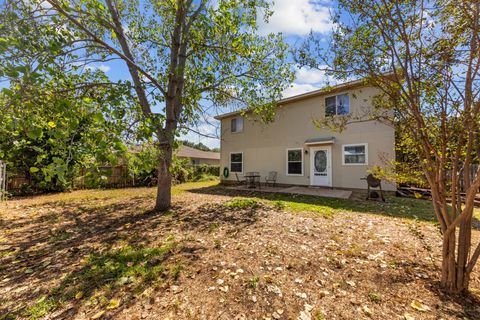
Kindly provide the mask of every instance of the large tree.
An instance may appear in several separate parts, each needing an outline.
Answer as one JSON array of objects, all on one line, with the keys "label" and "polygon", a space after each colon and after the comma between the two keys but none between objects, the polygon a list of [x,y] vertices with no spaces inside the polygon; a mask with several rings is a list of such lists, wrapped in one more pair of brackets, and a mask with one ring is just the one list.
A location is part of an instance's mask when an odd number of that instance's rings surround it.
[{"label": "large tree", "polygon": [[125,150],[123,141],[132,117],[124,110],[133,107],[123,98],[130,91],[125,84],[113,86],[102,71],[89,68],[80,73],[75,71],[78,66],[71,66],[76,57],[67,54],[56,60],[56,53],[63,44],[63,40],[52,26],[44,24],[32,24],[10,10],[2,10],[0,16],[0,58],[3,62],[0,66],[0,80],[4,80],[0,94],[0,159],[7,162],[10,176],[17,174],[29,178],[28,191],[39,191],[64,190],[71,186],[80,168],[94,167],[100,163],[115,162]]},{"label": "large tree", "polygon": [[[402,136],[419,160],[424,175],[430,186],[434,210],[439,223],[443,239],[441,285],[450,292],[460,292],[468,287],[471,273],[480,255],[480,244],[472,244],[471,232],[474,200],[480,186],[480,169],[474,171],[472,165],[479,163],[480,155],[480,26],[480,5],[478,1],[471,1],[371,0],[339,0],[340,10],[334,15],[336,26],[329,52],[321,51],[319,40],[314,34],[298,52],[298,61],[302,64],[324,69],[340,77],[364,78],[381,89],[381,97],[376,100],[379,109],[395,109],[391,122],[401,124]],[[378,114],[369,115],[375,119]],[[357,120],[347,118],[347,122]]]},{"label": "large tree", "polygon": [[258,36],[257,17],[262,16],[266,18],[270,15],[268,2],[261,0],[236,0],[202,1],[184,0],[150,1],[86,0],[62,1],[57,0],[35,1],[20,1],[21,6],[29,8],[30,15],[26,17],[42,24],[50,24],[65,41],[58,55],[73,51],[84,64],[119,59],[124,62],[128,70],[136,100],[141,108],[142,127],[144,134],[156,134],[156,143],[160,151],[158,170],[158,181],[156,209],[167,210],[171,204],[171,178],[170,169],[175,136],[182,130],[188,130],[190,125],[209,109],[235,105],[249,108],[258,113],[269,113],[292,78],[291,68],[286,61],[286,47],[280,35]]}]

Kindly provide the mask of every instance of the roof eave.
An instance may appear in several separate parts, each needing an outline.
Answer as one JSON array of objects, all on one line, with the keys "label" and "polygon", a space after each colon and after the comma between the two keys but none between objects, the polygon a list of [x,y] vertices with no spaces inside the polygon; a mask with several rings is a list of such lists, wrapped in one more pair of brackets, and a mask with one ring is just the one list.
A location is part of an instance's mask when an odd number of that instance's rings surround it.
[{"label": "roof eave", "polygon": [[[352,88],[353,87],[363,86],[366,85],[366,79],[364,78],[362,79],[356,80],[337,85],[325,87],[309,92],[290,97],[282,99],[277,102],[278,105],[289,103],[308,98],[333,92]],[[213,119],[220,120],[237,115],[242,113],[249,112],[245,109],[241,110],[227,113],[215,116]]]}]

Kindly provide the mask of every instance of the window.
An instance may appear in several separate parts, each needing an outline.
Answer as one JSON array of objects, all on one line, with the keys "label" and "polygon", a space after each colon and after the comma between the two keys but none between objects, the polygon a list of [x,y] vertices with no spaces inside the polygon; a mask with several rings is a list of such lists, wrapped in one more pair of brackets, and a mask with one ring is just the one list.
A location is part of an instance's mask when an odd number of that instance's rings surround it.
[{"label": "window", "polygon": [[243,132],[243,118],[241,117],[236,117],[231,120],[231,131],[232,133],[236,133]]},{"label": "window", "polygon": [[193,165],[199,165],[200,164],[200,160],[198,159],[191,159],[192,166]]},{"label": "window", "polygon": [[368,161],[368,148],[367,144],[358,144],[354,145],[343,145],[343,164],[346,165],[366,165]]},{"label": "window", "polygon": [[340,115],[344,115],[349,113],[349,98],[348,94],[340,94],[342,95],[338,95],[330,97],[325,98],[325,112],[326,116]]},{"label": "window", "polygon": [[242,173],[243,171],[243,153],[231,153],[230,156],[230,172],[235,173]]},{"label": "window", "polygon": [[287,175],[303,175],[303,149],[287,149]]}]

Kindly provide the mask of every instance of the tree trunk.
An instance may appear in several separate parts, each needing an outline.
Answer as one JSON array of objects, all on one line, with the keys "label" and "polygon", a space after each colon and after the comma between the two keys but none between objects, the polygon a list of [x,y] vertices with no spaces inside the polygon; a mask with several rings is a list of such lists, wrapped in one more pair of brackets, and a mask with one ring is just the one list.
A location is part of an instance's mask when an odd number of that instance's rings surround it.
[{"label": "tree trunk", "polygon": [[456,250],[455,251],[456,235],[453,231],[448,238],[443,240],[442,269],[441,286],[447,291],[451,293],[456,293],[464,289],[462,288],[458,288],[457,277],[456,258],[455,254]]},{"label": "tree trunk", "polygon": [[155,209],[157,211],[167,211],[171,206],[171,189],[172,179],[170,171],[170,167],[172,160],[172,147],[168,142],[159,146],[161,153],[159,159],[158,171],[157,178],[157,193]]},{"label": "tree trunk", "polygon": [[450,234],[448,238],[443,240],[442,269],[441,286],[450,293],[460,293],[468,288],[470,279],[470,272],[467,268],[468,264],[468,258],[470,250],[471,236],[471,221],[467,220],[460,222],[457,251],[455,250],[456,244],[456,233],[455,231]]},{"label": "tree trunk", "polygon": [[469,274],[466,273],[466,268],[468,261],[469,254],[471,245],[471,219],[467,218],[460,223],[459,232],[458,246],[457,277],[457,288],[468,288],[469,278]]}]

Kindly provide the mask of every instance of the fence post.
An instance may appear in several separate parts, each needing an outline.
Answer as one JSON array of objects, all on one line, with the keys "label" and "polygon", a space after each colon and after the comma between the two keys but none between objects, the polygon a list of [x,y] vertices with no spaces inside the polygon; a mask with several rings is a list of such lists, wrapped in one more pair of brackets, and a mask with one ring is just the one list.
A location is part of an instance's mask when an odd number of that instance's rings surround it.
[{"label": "fence post", "polygon": [[7,181],[6,176],[6,163],[0,161],[0,201],[1,201],[5,200],[6,194]]}]

